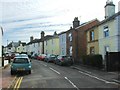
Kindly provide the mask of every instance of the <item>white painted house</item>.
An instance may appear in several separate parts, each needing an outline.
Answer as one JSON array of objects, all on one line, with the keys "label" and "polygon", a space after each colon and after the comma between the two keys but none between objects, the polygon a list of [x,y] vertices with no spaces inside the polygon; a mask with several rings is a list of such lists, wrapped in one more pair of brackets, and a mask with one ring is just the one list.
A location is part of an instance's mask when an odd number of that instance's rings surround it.
[{"label": "white painted house", "polygon": [[59,45],[60,51],[60,55],[66,55],[67,54],[66,51],[66,32],[63,32],[59,34]]},{"label": "white painted house", "polygon": [[[120,12],[119,12],[115,14],[115,12],[113,15],[113,13],[115,10],[114,6],[113,2],[108,0],[110,2],[105,3],[107,4],[105,8],[106,8],[110,11],[105,12],[107,11],[104,12],[109,13],[104,16],[106,16],[105,20],[102,21],[98,27],[99,29],[99,54],[102,54],[104,60],[105,60],[106,51],[107,52],[119,52],[120,50]],[[114,10],[112,12],[108,9],[111,8],[113,8]],[[104,61],[103,62],[104,65]],[[109,14],[110,13],[112,14]]]},{"label": "white painted house", "polygon": [[28,55],[34,54],[38,54],[37,55],[42,53],[42,44],[41,39],[33,39],[33,36],[30,37],[30,41],[31,42],[27,43],[26,47],[26,51]]}]

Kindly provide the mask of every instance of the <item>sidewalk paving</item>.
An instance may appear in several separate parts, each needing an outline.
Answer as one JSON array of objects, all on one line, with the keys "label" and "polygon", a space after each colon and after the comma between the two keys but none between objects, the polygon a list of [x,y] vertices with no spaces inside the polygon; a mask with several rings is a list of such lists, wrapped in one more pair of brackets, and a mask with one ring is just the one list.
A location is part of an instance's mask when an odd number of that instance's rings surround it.
[{"label": "sidewalk paving", "polygon": [[9,64],[4,68],[0,68],[0,73],[2,74],[0,78],[0,81],[2,81],[2,88],[9,88],[9,87],[12,83],[15,78],[15,76],[11,76],[10,71],[10,65]]},{"label": "sidewalk paving", "polygon": [[88,66],[82,65],[78,64],[80,65],[73,64],[75,65],[71,66],[71,68],[76,69],[78,70],[86,73],[97,77],[111,82],[115,82],[120,84],[120,79],[118,79],[118,73],[120,78],[120,73],[116,72],[108,72],[104,70],[99,70]]}]

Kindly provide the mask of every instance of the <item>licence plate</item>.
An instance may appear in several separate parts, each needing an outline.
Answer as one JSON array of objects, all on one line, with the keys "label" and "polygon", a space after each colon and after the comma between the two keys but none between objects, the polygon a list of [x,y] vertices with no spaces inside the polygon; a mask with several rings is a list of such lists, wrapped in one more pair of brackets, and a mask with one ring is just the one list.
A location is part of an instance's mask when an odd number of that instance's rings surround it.
[{"label": "licence plate", "polygon": [[21,71],[26,70],[23,68],[19,68],[16,70]]}]

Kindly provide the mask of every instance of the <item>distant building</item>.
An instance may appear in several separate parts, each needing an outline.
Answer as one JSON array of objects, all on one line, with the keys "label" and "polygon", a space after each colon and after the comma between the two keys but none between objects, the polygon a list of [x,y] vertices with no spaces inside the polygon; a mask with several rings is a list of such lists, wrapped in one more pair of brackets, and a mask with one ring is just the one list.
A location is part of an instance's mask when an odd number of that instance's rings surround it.
[{"label": "distant building", "polygon": [[0,27],[0,68],[2,65],[2,41],[3,29],[4,28]]},{"label": "distant building", "polygon": [[9,43],[5,48],[5,53],[14,53],[19,52],[17,53],[26,52],[25,47],[26,43],[24,42],[19,41],[17,42],[13,42],[13,41]]},{"label": "distant building", "polygon": [[44,37],[44,54],[50,54],[59,55],[59,38],[57,34],[53,34],[55,35],[48,35]]},{"label": "distant building", "polygon": [[67,48],[66,43],[67,43],[66,40],[66,32],[61,32],[59,35],[59,43],[60,55],[67,55],[66,46]]}]

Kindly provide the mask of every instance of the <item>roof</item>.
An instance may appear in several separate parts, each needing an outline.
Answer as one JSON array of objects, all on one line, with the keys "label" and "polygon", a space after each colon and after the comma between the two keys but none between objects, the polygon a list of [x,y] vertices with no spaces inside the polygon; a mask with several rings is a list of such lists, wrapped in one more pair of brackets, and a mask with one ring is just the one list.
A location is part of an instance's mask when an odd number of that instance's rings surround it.
[{"label": "roof", "polygon": [[93,23],[91,22],[98,20],[96,21],[100,21],[96,18],[92,20],[82,24],[74,29],[78,29],[90,23]]},{"label": "roof", "polygon": [[28,45],[33,43],[37,43],[43,41],[40,39],[35,39],[30,42],[26,44]]},{"label": "roof", "polygon": [[43,38],[44,42],[46,40],[55,39],[53,38],[58,38],[58,35],[48,35]]},{"label": "roof", "polygon": [[116,19],[114,18],[120,15],[120,11],[117,13],[116,13],[110,17],[106,19],[105,19],[102,21],[101,21],[99,25],[103,24],[111,20]]},{"label": "roof", "polygon": [[116,18],[119,14],[120,16],[120,10],[119,12],[110,17],[106,19],[105,19],[96,25],[86,30],[87,31],[92,29],[105,23],[111,20],[115,19],[115,16]]}]

